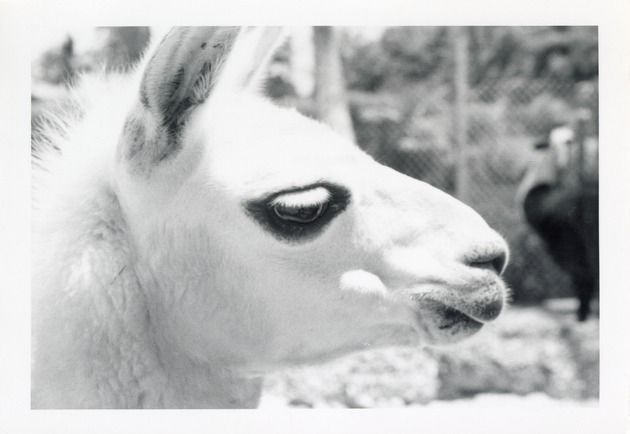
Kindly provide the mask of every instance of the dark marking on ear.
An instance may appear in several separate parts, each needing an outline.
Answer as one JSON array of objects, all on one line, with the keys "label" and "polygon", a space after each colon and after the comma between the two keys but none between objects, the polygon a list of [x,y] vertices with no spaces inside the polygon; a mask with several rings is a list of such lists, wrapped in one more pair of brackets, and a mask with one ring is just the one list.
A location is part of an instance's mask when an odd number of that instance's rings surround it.
[{"label": "dark marking on ear", "polygon": [[150,111],[150,106],[149,99],[147,94],[146,83],[143,81],[141,85],[140,92],[140,100],[144,108],[145,108]]},{"label": "dark marking on ear", "polygon": [[140,98],[142,104],[146,109],[150,109],[148,97],[147,98],[146,92],[143,92],[144,89],[141,89],[141,93]]},{"label": "dark marking on ear", "polygon": [[162,124],[166,129],[169,138],[175,140],[188,119],[187,115],[192,107],[196,106],[204,102],[209,95],[211,85],[212,65],[209,61],[205,61],[197,77],[188,92],[190,94],[179,101],[175,97],[182,82],[185,72],[184,68],[180,68],[172,81],[168,84],[169,97],[162,101],[161,112],[163,113]]},{"label": "dark marking on ear", "polygon": [[[130,115],[122,133],[121,142],[120,158],[134,159],[129,166],[135,169],[150,172],[153,166],[177,154],[182,147],[182,134],[195,109],[206,101],[210,95],[228,55],[232,50],[235,41],[240,32],[238,27],[175,27],[165,36],[148,62],[140,84],[138,105]],[[245,83],[249,81],[255,71],[266,62],[267,53],[272,47],[272,40],[256,42],[250,61],[251,65],[245,65],[243,75]],[[270,32],[265,38],[270,39],[275,32]]]},{"label": "dark marking on ear", "polygon": [[193,96],[197,103],[202,103],[209,95],[211,83],[211,79],[213,70],[212,64],[209,62],[204,62],[204,63],[198,76],[193,85]]},{"label": "dark marking on ear", "polygon": [[[182,66],[177,72],[170,82],[168,82],[167,87],[166,94],[167,92],[167,98],[162,102],[167,102],[173,99],[176,93],[179,89],[182,83],[184,76],[185,70]],[[163,112],[165,111],[164,107],[160,107]]]},{"label": "dark marking on ear", "polygon": [[162,161],[175,152],[182,146],[180,142],[182,130],[187,123],[194,108],[204,102],[209,96],[217,67],[230,50],[238,32],[238,28],[215,28],[205,27],[199,28],[183,27],[174,29],[166,35],[149,61],[143,76],[140,91],[140,102],[154,120],[157,130],[145,133],[155,139],[152,144],[161,148],[150,152],[152,157],[159,157],[158,161]]},{"label": "dark marking on ear", "polygon": [[123,139],[128,142],[126,156],[129,160],[142,151],[146,141],[144,125],[140,122],[132,119],[126,119],[123,130]]},{"label": "dark marking on ear", "polygon": [[125,122],[121,137],[122,146],[119,146],[117,158],[123,157],[132,163],[132,167],[135,171],[149,173],[152,166],[175,154],[181,146],[167,134],[162,133],[152,134],[147,130],[142,120],[131,116]]},{"label": "dark marking on ear", "polygon": [[127,143],[125,156],[128,160],[143,164],[155,162],[156,158],[148,154],[154,152],[159,152],[159,148],[164,148],[163,143],[160,147],[160,137],[154,138],[149,136],[142,121],[130,118],[125,123],[122,139]]}]

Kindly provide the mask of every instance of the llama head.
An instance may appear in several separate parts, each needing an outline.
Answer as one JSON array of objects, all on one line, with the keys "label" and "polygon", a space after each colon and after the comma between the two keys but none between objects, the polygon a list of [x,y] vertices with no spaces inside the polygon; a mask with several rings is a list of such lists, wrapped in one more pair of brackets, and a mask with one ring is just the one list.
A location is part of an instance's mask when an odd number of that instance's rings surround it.
[{"label": "llama head", "polygon": [[117,152],[117,191],[135,244],[136,272],[148,302],[151,318],[162,346],[198,362],[211,360],[256,369],[333,357],[355,350],[386,345],[417,345],[453,342],[471,335],[500,314],[506,290],[498,275],[505,267],[507,251],[505,243],[474,211],[439,190],[380,165],[350,143],[322,125],[288,109],[277,107],[255,93],[260,72],[278,44],[280,32],[274,29],[177,28],[163,40],[144,70],[135,108],[128,115]]}]

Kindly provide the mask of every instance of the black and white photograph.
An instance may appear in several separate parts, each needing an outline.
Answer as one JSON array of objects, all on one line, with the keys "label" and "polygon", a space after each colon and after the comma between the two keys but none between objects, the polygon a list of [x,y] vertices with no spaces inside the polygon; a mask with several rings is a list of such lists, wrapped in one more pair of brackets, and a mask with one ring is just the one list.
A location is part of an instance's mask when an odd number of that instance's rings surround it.
[{"label": "black and white photograph", "polygon": [[[22,378],[19,397],[5,399],[20,409],[11,426],[18,432],[79,432],[88,423],[97,433],[123,429],[135,432],[290,432],[301,424],[300,432],[594,432],[627,433],[630,418],[629,291],[627,280],[619,280],[630,257],[628,238],[629,157],[619,119],[628,113],[628,49],[615,70],[612,37],[619,28],[595,19],[479,22],[428,20],[402,24],[296,25],[215,26],[238,21],[164,19],[127,22],[69,19],[75,9],[46,6],[64,19],[50,21],[40,9],[19,34],[28,36],[19,58],[30,67],[20,78],[30,97],[19,128],[28,165],[19,169],[26,181],[25,262],[25,335],[20,340]],[[610,90],[622,75],[625,86]]]}]

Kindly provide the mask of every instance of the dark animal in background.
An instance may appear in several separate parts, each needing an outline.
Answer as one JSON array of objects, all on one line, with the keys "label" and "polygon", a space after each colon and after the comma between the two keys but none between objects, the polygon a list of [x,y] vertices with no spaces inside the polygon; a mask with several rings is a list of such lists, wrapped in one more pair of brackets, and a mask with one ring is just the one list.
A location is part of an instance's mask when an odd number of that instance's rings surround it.
[{"label": "dark animal in background", "polygon": [[547,141],[536,145],[538,157],[526,175],[521,187],[525,217],[531,226],[543,240],[549,253],[555,262],[570,275],[579,303],[577,315],[579,321],[585,321],[589,315],[591,300],[599,288],[598,190],[598,181],[580,179],[579,172],[580,168],[576,165],[577,146],[574,139],[574,131],[567,127],[559,127],[552,130]]}]

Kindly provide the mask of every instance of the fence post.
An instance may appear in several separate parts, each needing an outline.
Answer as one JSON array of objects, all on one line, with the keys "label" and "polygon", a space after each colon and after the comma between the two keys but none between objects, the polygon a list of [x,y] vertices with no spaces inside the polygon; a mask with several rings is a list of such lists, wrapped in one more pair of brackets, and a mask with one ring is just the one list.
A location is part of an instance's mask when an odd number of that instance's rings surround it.
[{"label": "fence post", "polygon": [[577,181],[579,189],[584,189],[586,182],[586,152],[585,147],[586,145],[587,125],[590,115],[587,109],[583,109],[579,111],[577,118],[574,123],[575,139],[575,144],[577,147],[577,160],[576,164],[577,174]]},{"label": "fence post", "polygon": [[454,121],[454,149],[456,162],[455,167],[455,196],[465,203],[469,203],[470,195],[470,175],[468,159],[467,139],[468,123],[466,106],[468,94],[468,36],[466,27],[452,27],[451,31],[454,55],[454,88],[455,94]]}]

